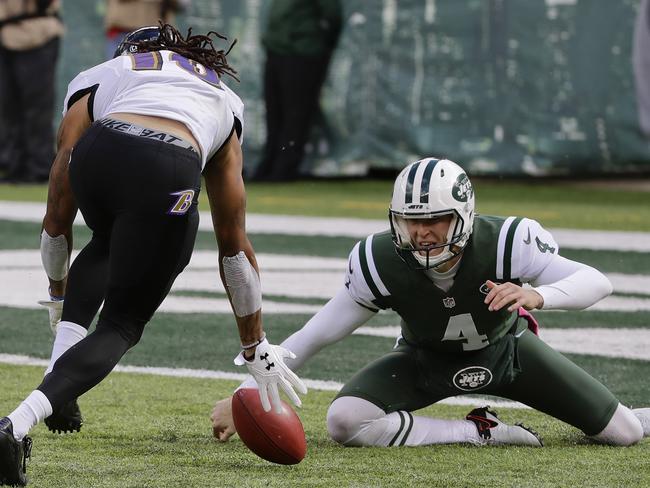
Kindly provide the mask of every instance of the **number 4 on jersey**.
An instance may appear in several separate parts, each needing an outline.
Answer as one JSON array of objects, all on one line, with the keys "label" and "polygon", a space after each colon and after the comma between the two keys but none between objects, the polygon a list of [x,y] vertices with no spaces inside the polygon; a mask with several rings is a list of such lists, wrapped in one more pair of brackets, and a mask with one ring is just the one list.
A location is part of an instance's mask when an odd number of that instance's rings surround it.
[{"label": "number 4 on jersey", "polygon": [[488,338],[486,334],[479,334],[477,329],[473,321],[471,314],[467,313],[450,317],[445,333],[441,341],[466,341],[462,345],[464,351],[471,351],[481,349],[489,344]]}]

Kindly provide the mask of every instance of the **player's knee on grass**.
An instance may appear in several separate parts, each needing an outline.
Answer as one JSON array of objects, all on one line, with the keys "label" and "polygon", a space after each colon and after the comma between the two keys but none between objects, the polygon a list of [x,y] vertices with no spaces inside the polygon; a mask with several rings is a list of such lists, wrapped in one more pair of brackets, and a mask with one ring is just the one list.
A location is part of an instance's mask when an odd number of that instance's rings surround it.
[{"label": "player's knee on grass", "polygon": [[644,435],[644,431],[640,421],[634,413],[628,408],[619,404],[608,424],[601,432],[593,436],[592,439],[604,444],[619,446],[629,446],[635,444],[641,440]]},{"label": "player's knee on grass", "polygon": [[328,410],[326,419],[328,432],[333,441],[346,446],[346,442],[353,437],[356,432],[358,432],[360,421],[354,414],[354,412],[349,410],[347,406],[351,397],[342,397],[334,400]]},{"label": "player's knee on grass", "polygon": [[386,440],[388,436],[394,436],[388,427],[391,421],[383,410],[372,403],[357,397],[344,396],[338,398],[331,404],[327,414],[327,426],[330,437],[336,442],[343,445],[352,447],[371,446],[387,446],[390,439]]}]

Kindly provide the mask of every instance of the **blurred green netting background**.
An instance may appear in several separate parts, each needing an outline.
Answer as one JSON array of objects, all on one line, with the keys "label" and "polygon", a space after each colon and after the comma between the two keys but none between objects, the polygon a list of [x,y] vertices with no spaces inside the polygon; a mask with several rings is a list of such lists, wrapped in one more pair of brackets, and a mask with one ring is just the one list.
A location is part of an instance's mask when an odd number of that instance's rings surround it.
[{"label": "blurred green netting background", "polygon": [[[408,162],[430,154],[455,159],[475,174],[528,175],[573,175],[650,171],[650,144],[639,133],[631,55],[634,25],[639,0],[344,0],[345,23],[338,49],[334,57],[322,99],[323,117],[314,132],[303,169],[318,174],[364,174],[368,168],[401,168]],[[192,0],[191,6],[177,18],[179,27],[193,26],[197,33],[213,29],[239,40],[229,59],[239,72],[242,83],[229,82],[246,102],[246,125],[245,148],[247,164],[254,165],[265,137],[264,110],[260,84],[264,53],[258,41],[269,2],[262,0]],[[103,60],[103,0],[64,0],[64,18],[68,31],[63,46],[58,88],[61,101],[68,81],[79,71]]]}]

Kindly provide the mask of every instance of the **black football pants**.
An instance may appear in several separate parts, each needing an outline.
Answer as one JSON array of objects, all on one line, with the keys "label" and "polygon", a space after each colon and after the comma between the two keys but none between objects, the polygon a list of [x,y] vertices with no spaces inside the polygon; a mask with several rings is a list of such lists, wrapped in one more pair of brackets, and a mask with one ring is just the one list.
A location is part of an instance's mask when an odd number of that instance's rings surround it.
[{"label": "black football pants", "polygon": [[175,278],[189,262],[198,226],[198,198],[201,169],[199,156],[195,152],[159,141],[118,132],[95,122],[74,148],[69,168],[71,184],[78,205],[88,226],[93,232],[92,238],[73,263],[69,273],[62,320],[69,321],[88,327],[102,300],[104,304],[94,331],[62,355],[38,388],[47,396],[54,408],[85,393],[109,374],[124,354],[139,341],[145,326],[168,293]]}]

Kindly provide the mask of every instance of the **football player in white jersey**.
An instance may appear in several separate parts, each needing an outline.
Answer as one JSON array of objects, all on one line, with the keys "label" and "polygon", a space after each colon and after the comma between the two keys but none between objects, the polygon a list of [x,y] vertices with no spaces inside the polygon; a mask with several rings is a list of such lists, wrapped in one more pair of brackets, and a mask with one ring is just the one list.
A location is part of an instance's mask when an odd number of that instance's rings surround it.
[{"label": "football player in white jersey", "polygon": [[[450,443],[541,445],[540,437],[520,425],[506,425],[486,408],[475,409],[463,420],[442,420],[411,413],[447,397],[471,393],[491,394],[519,401],[573,425],[598,442],[627,447],[650,435],[650,408],[631,410],[620,403],[606,387],[537,337],[527,309],[584,309],[613,291],[607,277],[592,267],[561,257],[552,235],[533,219],[475,215],[473,186],[462,168],[448,160],[427,158],[408,165],[396,179],[390,209],[390,231],[371,235],[356,245],[350,254],[348,270],[340,291],[302,328],[282,343],[296,353],[298,358],[287,362],[295,370],[322,348],[344,338],[375,315],[381,309],[392,309],[402,318],[402,332],[393,351],[366,366],[347,382],[331,405],[327,415],[328,432],[335,441],[346,446],[390,446]],[[229,399],[217,402],[212,413],[214,436],[225,441],[234,432]],[[249,380],[242,386],[255,387]]]},{"label": "football player in white jersey", "polygon": [[[50,363],[42,383],[9,415],[0,419],[0,484],[26,485],[25,465],[31,450],[30,429],[42,420],[55,417],[48,425],[53,430],[79,430],[82,421],[75,400],[106,377],[125,353],[139,341],[145,326],[168,292],[175,278],[189,262],[198,226],[198,199],[202,174],[205,180],[219,252],[219,273],[227,291],[239,331],[241,350],[234,360],[257,378],[264,409],[281,408],[278,390],[283,390],[298,406],[301,402],[293,389],[306,394],[304,383],[283,363],[293,353],[266,340],[262,324],[260,284],[255,254],[245,232],[245,192],[242,176],[243,103],[225,84],[221,77],[237,73],[228,64],[225,51],[215,49],[210,35],[182,35],[167,23],[135,31],[126,38],[113,59],[80,73],[69,85],[58,135],[58,150],[50,176],[47,211],[41,237],[41,255],[51,285],[48,303],[56,332]],[[93,235],[68,270],[73,221],[78,207]],[[103,306],[94,331],[88,335],[88,327],[103,300]]]}]

